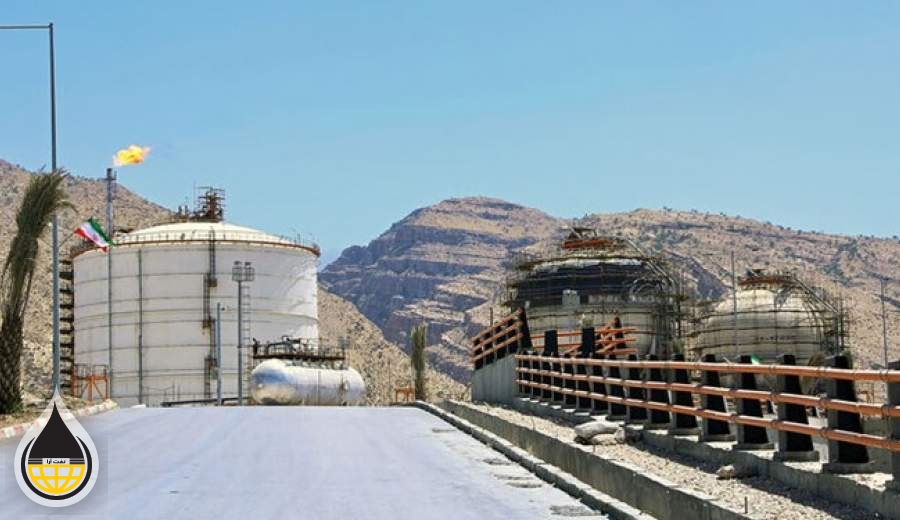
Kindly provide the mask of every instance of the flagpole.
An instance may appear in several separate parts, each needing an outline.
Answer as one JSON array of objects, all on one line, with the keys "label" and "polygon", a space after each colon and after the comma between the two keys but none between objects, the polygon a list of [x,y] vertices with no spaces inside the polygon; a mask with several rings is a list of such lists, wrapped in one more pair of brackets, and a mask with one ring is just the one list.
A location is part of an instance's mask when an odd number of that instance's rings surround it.
[{"label": "flagpole", "polygon": [[[107,251],[107,268],[108,278],[107,282],[108,296],[107,306],[108,352],[108,394],[109,398],[113,398],[113,387],[114,374],[113,365],[113,339],[112,316],[112,246]],[[106,226],[110,244],[112,243],[114,234],[113,221],[113,201],[116,177],[112,168],[106,168],[106,175],[107,193],[106,222]]]}]

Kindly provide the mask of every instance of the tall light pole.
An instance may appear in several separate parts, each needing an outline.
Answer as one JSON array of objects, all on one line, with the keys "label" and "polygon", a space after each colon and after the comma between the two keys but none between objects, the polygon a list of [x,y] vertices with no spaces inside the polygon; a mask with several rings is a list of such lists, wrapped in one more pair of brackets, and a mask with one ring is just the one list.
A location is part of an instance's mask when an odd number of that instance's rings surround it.
[{"label": "tall light pole", "polygon": [[236,282],[238,287],[237,300],[237,334],[238,372],[237,376],[238,388],[238,404],[243,406],[243,355],[242,351],[243,333],[243,283],[247,283],[252,282],[255,278],[255,271],[250,262],[243,262],[236,260],[233,265],[232,270],[232,280]]},{"label": "tall light pole", "polygon": [[[52,293],[53,302],[52,306],[53,358],[53,369],[52,382],[54,390],[58,390],[60,381],[60,317],[59,288],[60,284],[59,271],[59,253],[58,214],[54,213],[52,219],[52,280],[53,284]],[[50,124],[51,128],[51,171],[56,172],[58,168],[57,156],[56,103],[55,69],[54,26],[52,22],[45,25],[0,25],[0,30],[47,30],[49,39]]]},{"label": "tall light pole", "polygon": [[737,294],[736,283],[735,260],[735,252],[732,248],[730,257],[731,263],[731,286],[733,307],[732,312],[732,334],[733,346],[736,353],[738,344],[737,337]]},{"label": "tall light pole", "polygon": [[[107,269],[108,273],[107,282],[107,318],[108,366],[109,396],[112,397],[112,392],[114,379],[113,360],[113,336],[112,313],[112,249],[107,251]],[[106,220],[107,232],[111,240],[114,238],[113,219],[113,205],[116,176],[112,168],[107,168],[105,180],[107,185],[106,202]]]},{"label": "tall light pole", "polygon": [[884,367],[888,367],[888,350],[887,327],[887,323],[885,303],[885,280],[882,276],[880,280],[880,290],[882,318],[883,332],[883,347]]},{"label": "tall light pole", "polygon": [[[737,338],[737,295],[735,251],[733,248],[730,252],[730,274],[731,282],[732,304],[732,344],[736,352],[738,343]],[[714,261],[718,264],[719,263],[712,258],[721,254],[719,251],[697,251],[697,253]],[[755,248],[751,248],[751,250],[756,250]]]},{"label": "tall light pole", "polygon": [[217,372],[217,406],[223,406],[223,366],[222,347],[221,324],[222,303],[217,301],[215,331],[216,354]]}]

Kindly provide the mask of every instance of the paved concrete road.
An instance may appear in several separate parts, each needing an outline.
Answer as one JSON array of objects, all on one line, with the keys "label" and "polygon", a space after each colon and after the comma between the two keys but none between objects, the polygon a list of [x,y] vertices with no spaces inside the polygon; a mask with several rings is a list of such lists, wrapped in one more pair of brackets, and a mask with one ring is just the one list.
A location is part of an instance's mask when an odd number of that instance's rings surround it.
[{"label": "paved concrete road", "polygon": [[[102,506],[104,517],[127,520],[192,518],[239,519],[479,519],[537,519],[596,518],[583,505],[436,417],[415,408],[353,408],[250,407],[244,408],[125,409],[82,421],[101,452],[107,476],[83,502],[60,512],[92,513]],[[17,440],[0,443],[3,519],[48,511],[21,497],[11,471]]]}]

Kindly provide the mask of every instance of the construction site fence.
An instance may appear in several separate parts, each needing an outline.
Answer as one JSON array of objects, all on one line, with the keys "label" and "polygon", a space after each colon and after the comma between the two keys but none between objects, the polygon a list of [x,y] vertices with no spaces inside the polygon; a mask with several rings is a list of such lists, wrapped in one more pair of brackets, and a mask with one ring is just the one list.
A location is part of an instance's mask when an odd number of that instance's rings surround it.
[{"label": "construction site fence", "polygon": [[[779,364],[764,365],[754,364],[750,356],[742,356],[739,363],[722,363],[711,353],[698,362],[686,362],[681,354],[669,360],[660,360],[651,355],[642,360],[632,353],[622,360],[615,355],[604,356],[568,357],[546,349],[539,354],[533,351],[516,354],[516,382],[520,396],[596,415],[606,415],[608,420],[643,424],[646,428],[667,429],[673,434],[697,434],[701,441],[736,441],[735,449],[776,449],[769,439],[767,429],[778,433],[776,458],[783,460],[818,460],[819,456],[813,447],[812,437],[824,438],[828,445],[826,466],[863,469],[870,466],[868,447],[900,453],[900,362],[893,362],[886,370],[854,370],[845,356],[830,356],[822,367],[797,366],[791,354],[779,355]],[[881,382],[887,387],[885,402],[870,403],[858,402],[855,387],[857,382]],[[807,395],[802,392],[801,378],[813,378],[824,384],[826,391],[821,395]],[[882,418],[884,425],[883,434],[863,432],[863,417]],[[774,388],[763,389],[756,376],[773,376]],[[731,385],[722,385],[723,375],[731,376]],[[894,468],[895,479],[900,468]]]}]

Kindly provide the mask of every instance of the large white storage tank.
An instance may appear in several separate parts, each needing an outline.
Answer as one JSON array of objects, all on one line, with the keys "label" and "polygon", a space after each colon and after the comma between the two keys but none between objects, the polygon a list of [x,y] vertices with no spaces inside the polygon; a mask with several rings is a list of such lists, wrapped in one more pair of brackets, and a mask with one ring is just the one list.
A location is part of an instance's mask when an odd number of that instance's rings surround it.
[{"label": "large white storage tank", "polygon": [[[243,303],[251,312],[243,317],[247,336],[265,340],[288,336],[318,342],[317,291],[317,247],[224,222],[187,221],[148,228],[116,237],[116,246],[112,248],[112,397],[125,406],[141,402],[154,406],[163,401],[207,398],[216,394],[215,367],[210,365],[215,329],[216,303],[222,303],[226,309],[222,314],[223,375],[225,396],[237,394],[237,285],[230,272],[235,261],[250,262],[255,269],[255,280],[249,284],[249,301]],[[107,254],[95,249],[83,252],[73,258],[75,293],[75,357],[77,364],[109,364],[107,316]],[[244,353],[245,371],[249,366],[249,348]]]}]

